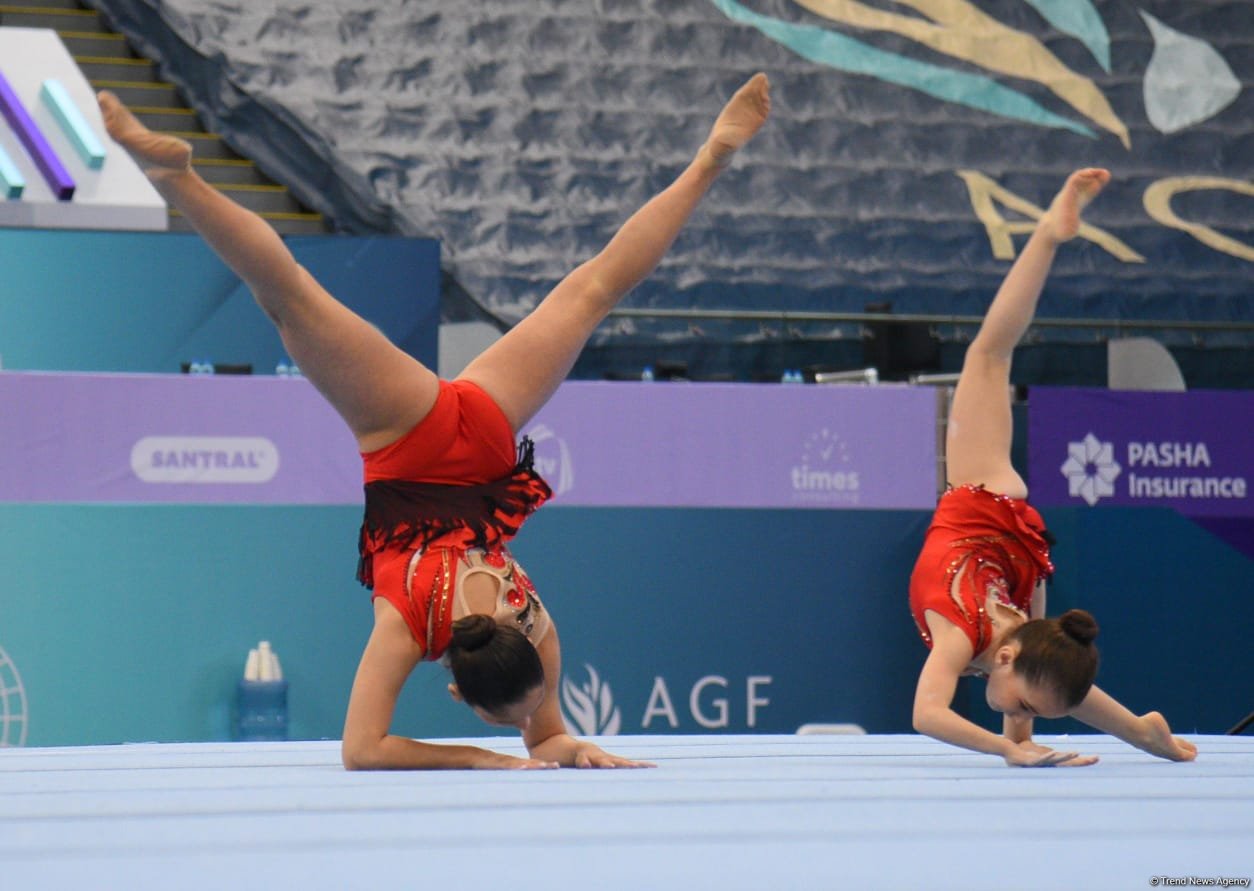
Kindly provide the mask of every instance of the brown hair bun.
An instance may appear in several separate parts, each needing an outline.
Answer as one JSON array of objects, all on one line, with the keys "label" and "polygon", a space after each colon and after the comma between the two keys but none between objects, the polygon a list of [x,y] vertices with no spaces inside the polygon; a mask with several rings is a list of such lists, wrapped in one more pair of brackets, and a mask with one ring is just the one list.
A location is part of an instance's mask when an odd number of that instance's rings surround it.
[{"label": "brown hair bun", "polygon": [[470,614],[452,623],[452,634],[449,647],[463,650],[467,652],[473,652],[489,644],[497,632],[497,624],[492,617],[481,614]]},{"label": "brown hair bun", "polygon": [[1061,615],[1058,620],[1060,628],[1066,635],[1082,645],[1088,646],[1093,643],[1099,632],[1098,624],[1092,615],[1085,610],[1071,609]]}]

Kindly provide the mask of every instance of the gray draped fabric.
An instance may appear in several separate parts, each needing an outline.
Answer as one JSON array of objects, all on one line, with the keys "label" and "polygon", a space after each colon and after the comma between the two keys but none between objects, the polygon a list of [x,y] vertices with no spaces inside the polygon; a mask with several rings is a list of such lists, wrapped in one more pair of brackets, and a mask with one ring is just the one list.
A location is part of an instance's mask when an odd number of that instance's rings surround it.
[{"label": "gray draped fabric", "polygon": [[[1112,73],[1107,74],[1079,40],[1058,31],[1025,0],[980,3],[1008,26],[1035,37],[1076,74],[1093,82],[1128,129],[1131,149],[1036,82],[987,71],[897,36],[843,27],[785,0],[747,0],[734,6],[780,22],[842,34],[888,55],[992,79],[1090,132],[1035,124],[804,57],[761,29],[729,18],[726,3],[698,0],[483,0],[472,3],[363,0],[208,2],[201,0],[94,0],[188,92],[211,125],[343,230],[430,236],[441,240],[446,271],[480,306],[505,323],[517,320],[569,270],[598,251],[632,210],[673,179],[697,149],[722,102],[753,70],[768,70],[774,84],[774,119],[712,192],[659,269],[625,306],[860,311],[870,301],[890,300],[896,312],[980,314],[1009,264],[994,257],[959,171],[976,169],[1017,195],[1044,206],[1068,170],[1085,163],[1111,166],[1117,179],[1091,218],[1146,258],[1143,263],[1121,262],[1091,243],[1072,248],[1061,258],[1041,309],[1042,316],[1254,320],[1252,263],[1152,220],[1141,202],[1148,185],[1170,176],[1218,176],[1249,183],[1254,172],[1254,100],[1246,88],[1226,107],[1179,133],[1162,134],[1147,121],[1145,90],[1154,42],[1136,8],[1116,1],[1095,3],[1109,36]],[[1161,2],[1140,5],[1182,33],[1207,40],[1247,87],[1254,67],[1251,2]],[[1254,244],[1253,197],[1214,189],[1178,197],[1173,207],[1247,245]],[[781,333],[756,324],[622,322],[601,329],[599,343],[709,336],[753,341]],[[840,334],[841,327],[805,325],[792,333],[813,338]],[[1216,343],[1249,344],[1247,335],[1206,335]]]}]

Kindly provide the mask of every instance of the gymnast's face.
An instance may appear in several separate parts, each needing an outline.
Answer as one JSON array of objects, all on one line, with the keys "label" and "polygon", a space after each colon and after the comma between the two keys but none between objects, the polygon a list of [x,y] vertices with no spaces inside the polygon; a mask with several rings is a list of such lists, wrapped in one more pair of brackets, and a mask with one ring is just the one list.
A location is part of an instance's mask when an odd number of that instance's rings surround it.
[{"label": "gymnast's face", "polygon": [[545,698],[545,691],[543,685],[537,685],[520,701],[491,712],[477,706],[471,706],[474,712],[489,725],[503,727],[514,727],[524,732],[529,728],[532,717]]},{"label": "gymnast's face", "polygon": [[1014,656],[1017,652],[1017,647],[1005,646],[999,649],[995,657],[993,670],[989,672],[986,693],[986,700],[991,708],[1012,718],[1027,719],[1034,717],[1056,718],[1065,716],[1068,711],[1057,692],[1045,685],[1030,683],[1014,670]]}]

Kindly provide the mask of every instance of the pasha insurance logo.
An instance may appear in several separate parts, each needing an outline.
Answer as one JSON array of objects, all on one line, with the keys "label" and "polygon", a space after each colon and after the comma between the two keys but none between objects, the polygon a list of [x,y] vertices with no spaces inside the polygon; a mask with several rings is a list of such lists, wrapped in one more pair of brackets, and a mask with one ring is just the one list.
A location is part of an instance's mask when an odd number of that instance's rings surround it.
[{"label": "pasha insurance logo", "polygon": [[826,504],[857,504],[859,500],[860,474],[852,467],[848,446],[838,433],[825,427],[807,437],[803,445],[800,463],[790,468],[790,484],[796,500],[818,502]]},{"label": "pasha insurance logo", "polygon": [[218,484],[258,484],[268,482],[276,475],[279,465],[279,451],[272,441],[263,437],[181,436],[151,436],[140,438],[132,448],[130,459],[132,470],[139,479],[147,483]]},{"label": "pasha insurance logo", "polygon": [[615,706],[611,688],[603,681],[592,666],[585,664],[588,680],[580,685],[565,676],[562,681],[562,709],[567,722],[575,727],[581,735],[591,736],[600,735],[617,735],[621,728],[621,711]]},{"label": "pasha insurance logo", "polygon": [[1083,498],[1089,506],[1093,506],[1103,497],[1115,495],[1114,482],[1123,470],[1114,457],[1113,443],[1101,441],[1090,431],[1081,442],[1069,442],[1068,447],[1068,457],[1059,470],[1068,479],[1069,496]]},{"label": "pasha insurance logo", "polygon": [[539,423],[525,432],[530,437],[535,446],[534,459],[535,470],[551,487],[555,496],[568,492],[574,485],[574,468],[569,448],[565,440],[559,436],[547,424]]}]

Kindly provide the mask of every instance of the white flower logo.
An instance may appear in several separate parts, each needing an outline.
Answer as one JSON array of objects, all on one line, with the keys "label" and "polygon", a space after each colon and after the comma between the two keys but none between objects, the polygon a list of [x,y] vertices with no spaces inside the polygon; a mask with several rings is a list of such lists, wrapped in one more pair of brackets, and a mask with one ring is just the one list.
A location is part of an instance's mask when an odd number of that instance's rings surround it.
[{"label": "white flower logo", "polygon": [[562,679],[562,701],[566,720],[577,728],[581,735],[616,735],[620,732],[621,716],[619,709],[614,706],[612,694],[609,685],[602,682],[597,672],[590,665],[584,664],[590,680],[579,687],[568,678]]},{"label": "white flower logo", "polygon": [[1101,497],[1114,495],[1115,491],[1113,483],[1123,468],[1113,459],[1113,444],[1099,441],[1090,431],[1081,442],[1072,442],[1068,444],[1069,457],[1060,468],[1062,474],[1068,478],[1069,494],[1073,497],[1081,497],[1092,507]]}]

